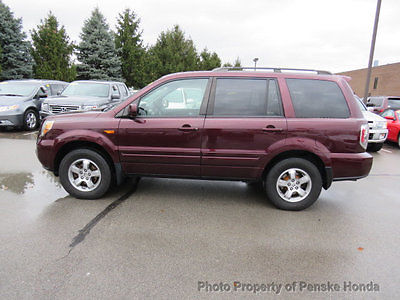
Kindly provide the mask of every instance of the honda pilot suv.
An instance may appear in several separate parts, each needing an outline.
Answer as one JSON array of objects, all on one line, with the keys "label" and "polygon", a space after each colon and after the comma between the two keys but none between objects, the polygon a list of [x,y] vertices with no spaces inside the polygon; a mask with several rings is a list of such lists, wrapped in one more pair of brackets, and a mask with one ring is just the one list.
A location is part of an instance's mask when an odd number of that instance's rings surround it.
[{"label": "honda pilot suv", "polygon": [[93,199],[102,197],[113,183],[119,184],[127,176],[147,176],[219,180],[234,180],[252,182],[262,181],[268,199],[279,208],[287,210],[303,210],[318,200],[322,187],[327,190],[333,181],[360,179],[368,175],[372,165],[372,156],[365,152],[368,141],[368,126],[347,82],[348,78],[323,71],[309,72],[302,70],[288,72],[284,69],[262,69],[248,72],[244,69],[221,68],[213,71],[177,73],[165,76],[144,88],[123,102],[100,112],[91,112],[84,114],[67,114],[47,117],[41,127],[37,142],[37,156],[44,167],[58,175],[65,190],[76,198]]}]

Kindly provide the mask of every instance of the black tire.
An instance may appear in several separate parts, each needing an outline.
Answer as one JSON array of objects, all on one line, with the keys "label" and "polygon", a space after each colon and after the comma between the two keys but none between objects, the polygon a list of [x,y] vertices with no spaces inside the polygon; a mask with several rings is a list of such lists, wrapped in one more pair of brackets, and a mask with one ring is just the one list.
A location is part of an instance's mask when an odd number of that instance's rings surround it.
[{"label": "black tire", "polygon": [[[109,165],[104,157],[98,153],[92,150],[88,149],[77,149],[67,154],[62,160],[60,164],[59,171],[60,181],[65,190],[72,196],[76,198],[83,199],[97,199],[103,196],[109,189],[111,185],[111,181],[112,175],[111,169]],[[72,164],[78,160],[82,159],[86,159],[92,161],[96,166],[100,172],[101,175],[99,185],[92,190],[82,191],[77,188],[70,182],[69,175],[69,169]]]},{"label": "black tire", "polygon": [[38,127],[40,123],[40,119],[39,115],[37,111],[33,109],[27,109],[24,114],[23,119],[23,126],[24,130],[31,131],[36,130]]},{"label": "black tire", "polygon": [[[312,205],[318,198],[320,194],[322,186],[322,180],[321,175],[317,167],[311,162],[305,159],[299,158],[289,158],[281,161],[274,165],[268,173],[265,179],[265,188],[268,198],[277,208],[285,210],[296,211],[302,210]],[[310,186],[306,183],[301,185],[299,179],[294,179],[294,181],[288,177],[287,181],[293,188],[298,187],[293,191],[293,195],[298,195],[300,201],[292,202],[286,200],[279,194],[277,185],[279,177],[286,171],[291,169],[296,169],[304,172],[309,176]],[[301,195],[295,190],[309,188],[308,194],[303,195],[305,198],[301,200]],[[295,178],[302,178],[297,176],[301,174],[300,172],[295,174]],[[289,187],[285,188],[289,190]],[[280,190],[283,194],[282,189]],[[285,191],[284,187],[283,191]]]},{"label": "black tire", "polygon": [[400,149],[400,133],[399,131],[398,140],[398,146]]},{"label": "black tire", "polygon": [[368,144],[367,149],[368,152],[376,152],[382,149],[383,145],[383,143],[371,143],[373,144]]}]

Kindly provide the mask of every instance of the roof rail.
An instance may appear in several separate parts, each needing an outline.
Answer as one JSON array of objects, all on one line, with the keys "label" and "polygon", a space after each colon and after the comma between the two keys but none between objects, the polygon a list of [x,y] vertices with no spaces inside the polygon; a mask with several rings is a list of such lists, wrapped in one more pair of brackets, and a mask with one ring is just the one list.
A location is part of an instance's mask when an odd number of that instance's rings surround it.
[{"label": "roof rail", "polygon": [[293,71],[310,72],[314,72],[320,75],[332,75],[332,73],[328,71],[321,70],[307,69],[286,68],[268,67],[220,67],[212,70],[212,71],[216,72],[217,71],[237,71],[252,70],[256,71],[257,70],[271,70],[276,73],[282,73],[282,71]]}]

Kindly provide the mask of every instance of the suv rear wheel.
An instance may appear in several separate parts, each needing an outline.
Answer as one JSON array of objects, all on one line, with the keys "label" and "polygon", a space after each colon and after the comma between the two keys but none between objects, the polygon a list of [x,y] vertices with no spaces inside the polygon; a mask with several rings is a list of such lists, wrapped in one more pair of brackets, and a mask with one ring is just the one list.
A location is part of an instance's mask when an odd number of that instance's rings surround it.
[{"label": "suv rear wheel", "polygon": [[61,183],[66,191],[71,195],[77,198],[86,199],[96,199],[102,197],[109,189],[111,182],[111,170],[106,160],[98,153],[89,149],[77,149],[67,154],[61,161],[59,172]]},{"label": "suv rear wheel", "polygon": [[314,164],[307,160],[300,158],[291,158],[280,161],[272,167],[266,177],[265,187],[267,195],[270,201],[277,207],[284,210],[302,210],[312,205],[318,198],[320,194],[322,186],[322,180],[320,172]]}]

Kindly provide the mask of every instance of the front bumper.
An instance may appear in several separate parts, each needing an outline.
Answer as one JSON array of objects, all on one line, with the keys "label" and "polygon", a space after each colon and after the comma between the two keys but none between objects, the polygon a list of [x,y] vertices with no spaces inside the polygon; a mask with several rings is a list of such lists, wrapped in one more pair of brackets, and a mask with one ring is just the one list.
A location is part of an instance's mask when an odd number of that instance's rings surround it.
[{"label": "front bumper", "polygon": [[22,126],[23,124],[23,114],[17,114],[11,115],[11,114],[9,115],[0,115],[0,127],[5,126],[10,126],[15,127]]},{"label": "front bumper", "polygon": [[388,133],[388,129],[369,129],[369,136],[368,143],[382,143],[386,140]]},{"label": "front bumper", "polygon": [[40,162],[45,169],[52,171],[54,170],[54,157],[55,159],[53,147],[54,145],[54,140],[48,140],[38,137],[37,141],[36,150],[36,154]]}]

